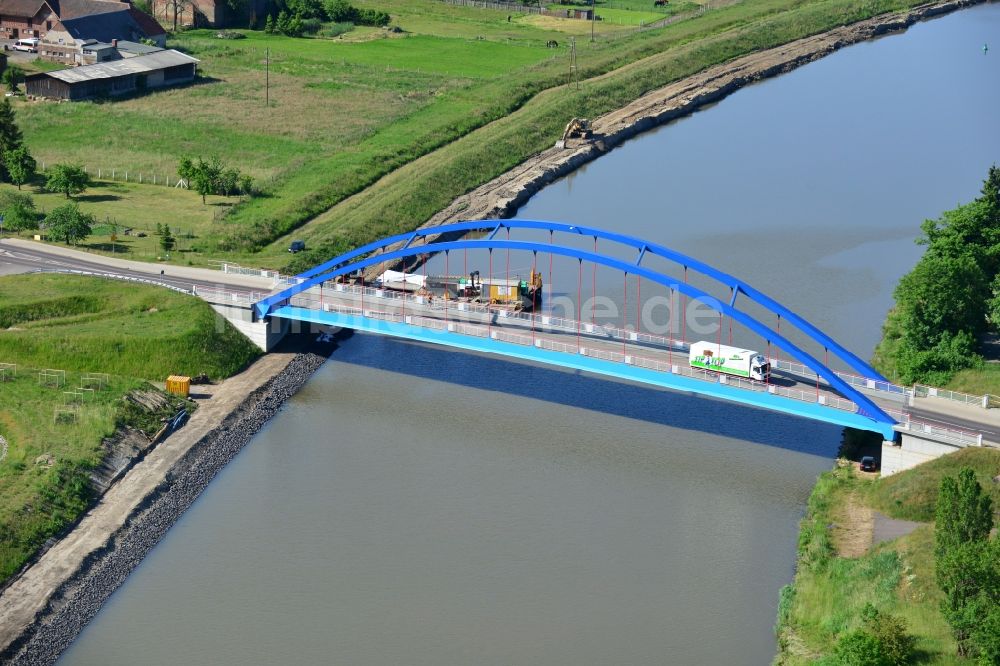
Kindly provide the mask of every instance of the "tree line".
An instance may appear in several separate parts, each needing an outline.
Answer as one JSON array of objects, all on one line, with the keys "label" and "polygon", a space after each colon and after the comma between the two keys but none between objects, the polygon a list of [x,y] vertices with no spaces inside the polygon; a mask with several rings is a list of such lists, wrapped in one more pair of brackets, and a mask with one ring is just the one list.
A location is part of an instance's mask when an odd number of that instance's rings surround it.
[{"label": "tree line", "polygon": [[928,247],[914,269],[901,278],[894,292],[895,305],[888,315],[874,359],[876,366],[888,376],[903,383],[919,382],[940,385],[946,383],[956,371],[981,365],[983,361],[979,352],[980,338],[986,331],[1000,329],[1000,168],[993,166],[989,170],[979,197],[967,204],[946,212],[938,219],[925,221],[921,227],[923,234],[917,242]]},{"label": "tree line", "polygon": [[382,27],[388,25],[391,19],[388,13],[376,9],[355,7],[344,0],[288,0],[278,4],[279,8],[277,15],[268,14],[264,26],[265,32],[272,34],[282,34],[295,37],[318,32],[324,22]]}]

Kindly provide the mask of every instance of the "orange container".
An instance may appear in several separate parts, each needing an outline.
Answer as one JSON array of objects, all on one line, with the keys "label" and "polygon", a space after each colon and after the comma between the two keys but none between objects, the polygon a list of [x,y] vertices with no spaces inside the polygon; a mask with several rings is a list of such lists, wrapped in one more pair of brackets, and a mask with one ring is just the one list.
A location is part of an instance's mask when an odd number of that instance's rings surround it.
[{"label": "orange container", "polygon": [[176,376],[172,375],[167,378],[166,385],[166,392],[186,398],[189,396],[191,382],[190,377],[184,376]]}]

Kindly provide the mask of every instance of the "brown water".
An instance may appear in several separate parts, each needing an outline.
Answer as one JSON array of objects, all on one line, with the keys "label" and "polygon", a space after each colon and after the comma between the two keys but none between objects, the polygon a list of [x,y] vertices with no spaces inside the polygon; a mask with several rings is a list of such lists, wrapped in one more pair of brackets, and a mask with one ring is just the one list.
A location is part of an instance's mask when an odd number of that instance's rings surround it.
[{"label": "brown water", "polygon": [[[343,343],[331,360],[222,474],[115,595],[62,659],[62,664],[765,664],[775,652],[772,633],[778,590],[792,578],[798,519],[817,473],[829,467],[840,435],[837,428],[707,400],[544,368],[357,334]],[[970,9],[873,43],[853,47],[783,77],[742,91],[713,108],[629,143],[535,197],[521,216],[568,220],[610,228],[665,243],[726,268],[785,302],[866,357],[875,343],[894,282],[919,256],[912,242],[919,222],[974,196],[990,162],[1000,159],[1000,131],[991,111],[1000,105],[1000,5]],[[766,261],[745,250],[752,243],[767,250]],[[980,47],[991,38],[998,45],[985,56]]]}]

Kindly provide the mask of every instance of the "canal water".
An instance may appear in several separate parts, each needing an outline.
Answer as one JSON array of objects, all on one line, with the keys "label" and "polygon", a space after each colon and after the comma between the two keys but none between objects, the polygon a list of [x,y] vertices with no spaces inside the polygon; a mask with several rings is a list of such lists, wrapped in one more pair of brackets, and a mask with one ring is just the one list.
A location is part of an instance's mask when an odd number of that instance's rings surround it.
[{"label": "canal water", "polygon": [[[797,523],[816,475],[829,467],[840,437],[837,428],[707,400],[544,368],[357,334],[343,342],[333,358],[223,472],[114,596],[61,660],[62,664],[658,664],[768,664],[774,653],[773,626],[778,591],[793,575]],[[862,356],[870,356],[896,280],[920,255],[913,241],[920,222],[975,196],[991,162],[1000,160],[1000,126],[991,112],[1000,106],[1000,5],[965,10],[881,40],[852,47],[782,77],[741,91],[712,108],[643,136],[541,192],[520,216],[576,221],[658,241],[727,269],[808,317]]]}]

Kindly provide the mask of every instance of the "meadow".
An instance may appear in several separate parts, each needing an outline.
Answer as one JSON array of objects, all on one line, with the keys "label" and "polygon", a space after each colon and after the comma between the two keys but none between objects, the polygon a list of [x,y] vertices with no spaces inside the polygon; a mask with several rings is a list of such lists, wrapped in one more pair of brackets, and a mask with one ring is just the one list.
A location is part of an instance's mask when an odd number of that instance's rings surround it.
[{"label": "meadow", "polygon": [[162,381],[170,374],[205,374],[217,379],[233,375],[258,356],[260,352],[198,299],[155,287],[134,284],[123,290],[120,283],[98,278],[44,274],[0,277],[0,433],[8,444],[0,457],[0,582],[16,571],[45,540],[70,524],[87,508],[90,498],[89,473],[102,459],[101,441],[122,424],[134,424],[135,415],[123,408],[123,394],[150,381]]}]

